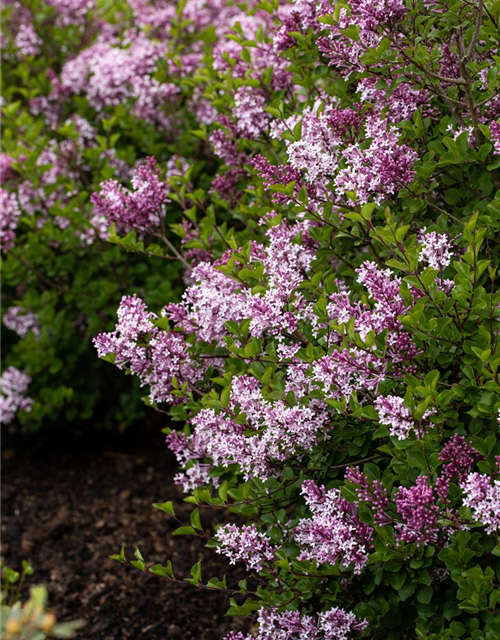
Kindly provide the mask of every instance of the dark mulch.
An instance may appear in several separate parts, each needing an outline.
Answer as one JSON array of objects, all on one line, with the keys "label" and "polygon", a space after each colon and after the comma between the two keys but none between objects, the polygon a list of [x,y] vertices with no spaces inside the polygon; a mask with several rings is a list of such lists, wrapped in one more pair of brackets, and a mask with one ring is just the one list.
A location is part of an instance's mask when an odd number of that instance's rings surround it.
[{"label": "dark mulch", "polygon": [[[172,482],[176,465],[166,450],[162,434],[157,430],[142,430],[140,426],[123,435],[97,432],[78,437],[61,432],[47,436],[42,433],[29,436],[4,435],[2,446],[2,555],[7,566],[18,569],[23,558],[29,560],[35,569],[34,582],[45,583],[49,590],[51,608],[61,620],[84,619],[87,624],[77,636],[83,640],[219,640],[231,630],[241,629],[244,621],[224,616],[229,601],[219,593],[202,592],[193,587],[176,585],[123,566],[109,559],[107,555],[118,552],[122,542],[131,556],[135,545],[139,546],[149,565],[171,559],[178,576],[189,577],[191,565],[202,558],[203,576],[208,578],[228,572],[228,582],[235,585],[242,576],[230,572],[220,556],[204,548],[202,541],[188,537],[171,537],[176,524],[166,515],[153,508],[152,503],[175,499],[177,513],[188,520],[191,506],[181,501],[181,493]],[[209,524],[213,517],[203,511],[204,523]]]}]

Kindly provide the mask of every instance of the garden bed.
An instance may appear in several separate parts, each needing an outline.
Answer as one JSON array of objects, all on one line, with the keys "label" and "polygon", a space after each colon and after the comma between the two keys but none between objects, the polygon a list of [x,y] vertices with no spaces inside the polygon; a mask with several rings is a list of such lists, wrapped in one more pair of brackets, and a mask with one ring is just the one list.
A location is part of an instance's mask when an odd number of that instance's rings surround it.
[{"label": "garden bed", "polygon": [[[95,432],[86,436],[72,437],[62,433],[34,437],[5,435],[3,445],[2,556],[8,566],[18,569],[23,558],[29,560],[35,569],[34,582],[45,583],[49,590],[51,608],[61,620],[84,619],[87,623],[77,637],[89,640],[139,640],[174,639],[218,640],[232,629],[238,629],[240,620],[224,617],[229,603],[220,595],[201,592],[188,586],[178,586],[121,566],[107,556],[118,551],[121,543],[125,544],[130,556],[135,545],[140,547],[149,565],[166,560],[165,553],[169,555],[179,576],[188,576],[191,565],[201,558],[205,576],[222,575],[227,569],[217,555],[204,549],[203,544],[192,538],[176,538],[175,551],[171,534],[176,525],[168,516],[154,509],[152,503],[182,496],[173,483],[175,465],[164,444],[162,434],[155,430],[142,431],[137,427],[124,435]],[[189,517],[190,506],[180,502],[176,510],[179,515]]]}]

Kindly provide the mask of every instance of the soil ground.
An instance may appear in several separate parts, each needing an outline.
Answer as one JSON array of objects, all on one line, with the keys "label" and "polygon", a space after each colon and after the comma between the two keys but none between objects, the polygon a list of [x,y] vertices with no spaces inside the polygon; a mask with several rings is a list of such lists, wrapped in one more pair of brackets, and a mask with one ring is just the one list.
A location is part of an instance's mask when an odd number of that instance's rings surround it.
[{"label": "soil ground", "polygon": [[[172,532],[178,525],[167,515],[153,508],[152,503],[174,499],[178,516],[187,521],[192,506],[182,502],[181,491],[172,483],[176,465],[166,448],[162,434],[157,430],[136,428],[124,434],[95,432],[77,436],[64,432],[28,435],[4,434],[2,446],[2,556],[7,566],[18,570],[24,558],[35,568],[33,583],[43,583],[48,587],[50,608],[60,620],[84,619],[86,624],[76,637],[82,640],[220,640],[230,631],[243,629],[245,621],[224,616],[229,601],[220,594],[197,590],[189,585],[177,585],[123,566],[109,559],[108,554],[117,553],[123,542],[130,558],[136,545],[140,548],[149,566],[171,559],[177,576],[189,577],[191,565],[201,559],[204,579],[228,574],[228,584],[235,585],[242,576],[226,565],[220,556],[204,548],[203,542],[191,537],[172,537]],[[209,516],[202,512],[203,524],[210,524]]]}]

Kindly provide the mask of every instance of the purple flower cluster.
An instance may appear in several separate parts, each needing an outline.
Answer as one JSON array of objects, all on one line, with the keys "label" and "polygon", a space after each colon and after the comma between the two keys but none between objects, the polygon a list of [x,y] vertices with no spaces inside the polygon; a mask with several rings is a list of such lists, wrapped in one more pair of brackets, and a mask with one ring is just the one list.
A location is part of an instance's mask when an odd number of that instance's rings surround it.
[{"label": "purple flower cluster", "polygon": [[349,399],[353,392],[361,390],[371,391],[376,390],[378,386],[385,378],[385,363],[371,353],[354,347],[350,351],[346,349],[334,351],[332,355],[321,358],[314,363],[313,370],[313,377],[316,382],[322,384],[326,396],[337,399],[344,398]]},{"label": "purple flower cluster", "polygon": [[125,188],[115,180],[111,180],[101,183],[101,192],[92,194],[91,199],[96,217],[103,217],[108,220],[109,224],[114,223],[121,229],[128,231],[135,229],[142,232],[158,228],[161,224],[164,214],[164,205],[167,199],[167,185],[159,179],[159,172],[154,158],[148,157],[145,164],[139,166],[134,172],[132,179],[132,190]]},{"label": "purple flower cluster", "polygon": [[440,510],[437,502],[439,495],[426,476],[418,476],[415,485],[409,488],[400,487],[394,497],[397,513],[403,521],[395,526],[397,536],[403,543],[414,543],[418,545],[435,543],[439,533],[438,519]]},{"label": "purple flower cluster", "polygon": [[21,215],[21,211],[15,193],[8,192],[4,189],[0,188],[0,243],[2,251],[7,252],[13,247],[16,235],[15,231],[17,227],[18,221]]},{"label": "purple flower cluster", "polygon": [[464,482],[470,471],[478,456],[477,452],[467,443],[464,436],[458,434],[454,434],[441,451],[439,455],[439,460],[445,463],[442,468],[442,476],[449,479],[457,477],[459,482]]},{"label": "purple flower cluster", "polygon": [[270,117],[264,110],[266,103],[265,95],[261,91],[248,87],[244,86],[236,91],[234,99],[235,105],[232,114],[236,122],[236,127],[241,135],[251,139],[257,139],[263,131],[267,130]]},{"label": "purple flower cluster", "polygon": [[[297,289],[303,280],[315,256],[315,248],[308,240],[307,225],[301,223],[293,225],[284,223],[270,228],[267,235],[269,242],[266,247],[255,244],[252,249],[251,259],[253,263],[262,263],[267,280],[266,290],[256,294],[216,269],[215,265],[201,263],[192,270],[191,277],[196,283],[187,289],[180,304],[171,304],[166,309],[170,318],[186,332],[195,332],[200,340],[222,344],[227,333],[226,321],[240,322],[245,319],[250,319],[250,336],[260,337],[266,333],[273,334],[293,333],[297,326],[297,318],[308,316],[308,305]],[[294,237],[302,234],[303,244],[295,243]]]},{"label": "purple flower cluster", "polygon": [[399,138],[394,128],[390,127],[386,121],[376,116],[369,116],[365,124],[366,136],[371,139],[369,147],[358,143],[348,146],[343,152],[343,156],[346,166],[338,173],[335,183],[337,188],[356,193],[356,198],[359,203],[365,203],[372,197],[379,204],[386,200],[392,195],[396,195],[402,188],[413,180],[415,173],[413,166],[418,157],[415,151],[403,143],[399,144]]},{"label": "purple flower cluster", "polygon": [[368,561],[368,553],[371,546],[372,529],[368,525],[361,523],[358,517],[358,504],[346,502],[337,488],[326,491],[325,486],[319,487],[311,480],[307,480],[303,483],[302,491],[308,506],[312,513],[311,517],[300,520],[293,533],[295,539],[301,549],[300,559],[335,564],[338,560],[343,567],[354,566],[354,572],[359,574]]},{"label": "purple flower cluster", "polygon": [[36,56],[40,53],[43,42],[42,40],[35,30],[33,24],[29,23],[22,23],[20,26],[14,40],[14,44],[20,55],[25,57]]},{"label": "purple flower cluster", "polygon": [[375,407],[379,414],[379,420],[381,424],[388,426],[390,435],[396,437],[400,440],[407,439],[416,426],[410,410],[404,404],[404,399],[397,396],[390,395],[385,397],[379,396],[375,402]]},{"label": "purple flower cluster", "polygon": [[214,341],[222,345],[224,336],[227,335],[226,322],[231,321],[240,322],[247,317],[246,305],[239,292],[240,287],[238,283],[216,269],[213,265],[206,263],[201,263],[192,269],[190,277],[194,283],[184,292],[182,302],[178,304],[171,304],[165,307],[170,319],[185,331],[190,333],[194,331],[199,339],[209,343]]},{"label": "purple flower cluster", "polygon": [[215,538],[220,544],[216,551],[223,554],[229,558],[230,564],[234,564],[238,561],[244,561],[248,571],[261,571],[272,566],[275,559],[275,552],[267,537],[262,533],[258,531],[255,525],[246,525],[239,527],[233,524],[228,524],[218,529]]},{"label": "purple flower cluster", "polygon": [[[259,630],[255,640],[348,640],[368,626],[368,622],[364,620],[359,620],[352,612],[348,612],[338,607],[335,607],[327,611],[318,613],[316,619],[310,615],[302,615],[297,611],[286,611],[280,612],[275,608],[259,610],[258,623]],[[253,636],[232,632],[223,639],[226,640],[253,640]]]},{"label": "purple flower cluster", "polygon": [[17,333],[22,339],[31,331],[35,337],[38,337],[40,333],[38,318],[35,314],[17,306],[13,306],[8,308],[3,317],[3,322],[7,328]]},{"label": "purple flower cluster", "polygon": [[[321,4],[324,14],[331,14],[333,18],[332,23],[328,25],[329,34],[318,39],[318,45],[322,53],[330,60],[330,64],[334,66],[347,76],[354,70],[364,70],[362,59],[364,54],[371,48],[376,48],[382,40],[383,35],[378,28],[383,25],[393,24],[400,20],[406,15],[407,10],[402,0],[384,0],[374,3],[369,0],[352,0],[349,5],[349,9],[342,7],[337,15],[333,16],[336,5],[325,0]],[[358,27],[358,37],[354,40],[348,37],[343,32],[352,25]]]},{"label": "purple flower cluster", "polygon": [[[172,393],[175,387],[174,378],[179,388],[184,384],[194,384],[201,375],[201,371],[194,365],[189,356],[184,338],[178,334],[160,330],[154,325],[155,315],[148,311],[144,302],[135,296],[123,296],[117,313],[118,320],[115,330],[109,333],[99,334],[94,340],[99,356],[103,357],[113,353],[115,365],[122,369],[128,369],[133,374],[138,376],[142,384],[150,387],[150,402],[177,402]],[[149,342],[146,346],[146,337]]]},{"label": "purple flower cluster", "polygon": [[424,233],[421,240],[420,257],[420,261],[428,264],[432,269],[443,270],[451,263],[452,253],[452,246],[449,237],[445,234],[439,234],[435,232]]},{"label": "purple flower cluster", "polygon": [[494,150],[496,154],[500,155],[500,121],[495,121],[490,124],[491,140]]},{"label": "purple flower cluster", "polygon": [[17,173],[12,166],[15,161],[13,157],[3,152],[0,152],[0,184],[4,184],[7,182],[9,182],[17,177]]},{"label": "purple flower cluster", "polygon": [[31,411],[33,401],[27,394],[28,389],[31,379],[27,374],[11,366],[4,371],[0,377],[0,422],[6,424],[11,423],[19,409],[26,412]]},{"label": "purple flower cluster", "polygon": [[46,0],[49,5],[54,7],[59,15],[60,20],[59,21],[62,26],[79,25],[85,22],[88,13],[95,8],[95,4],[94,0]]},{"label": "purple flower cluster", "polygon": [[367,476],[361,471],[359,467],[350,467],[346,469],[345,480],[356,485],[359,501],[369,504],[372,509],[375,524],[380,525],[385,525],[392,522],[392,518],[390,514],[391,507],[387,490],[381,482],[377,480],[370,481]]},{"label": "purple flower cluster", "polygon": [[[171,439],[167,442],[181,464],[185,465],[187,460],[209,458],[214,465],[228,466],[235,463],[239,465],[246,478],[258,477],[264,480],[276,474],[283,462],[293,456],[299,456],[308,451],[316,444],[320,435],[327,433],[328,415],[322,403],[318,401],[313,402],[308,406],[299,405],[290,407],[283,401],[274,401],[264,400],[260,384],[254,379],[248,376],[241,376],[233,379],[230,400],[230,408],[235,415],[245,413],[246,424],[240,424],[233,419],[217,413],[212,409],[203,409],[191,420],[192,436]],[[253,435],[245,435],[249,428]],[[187,482],[186,478],[182,477],[182,482]]]},{"label": "purple flower cluster", "polygon": [[460,485],[465,495],[463,502],[464,506],[469,507],[472,511],[474,520],[485,527],[487,533],[493,533],[497,534],[500,530],[500,480],[494,479],[487,475],[476,473],[470,473]]},{"label": "purple flower cluster", "polygon": [[121,43],[112,33],[102,32],[94,44],[83,50],[74,58],[66,61],[61,74],[61,88],[68,94],[85,94],[91,106],[100,111],[109,106],[116,106],[128,100],[132,102],[132,109],[135,115],[163,128],[170,128],[172,120],[166,108],[176,100],[179,92],[177,85],[169,83],[160,83],[153,75],[159,61],[166,52],[165,45],[153,41],[141,32],[129,32],[125,41]]}]

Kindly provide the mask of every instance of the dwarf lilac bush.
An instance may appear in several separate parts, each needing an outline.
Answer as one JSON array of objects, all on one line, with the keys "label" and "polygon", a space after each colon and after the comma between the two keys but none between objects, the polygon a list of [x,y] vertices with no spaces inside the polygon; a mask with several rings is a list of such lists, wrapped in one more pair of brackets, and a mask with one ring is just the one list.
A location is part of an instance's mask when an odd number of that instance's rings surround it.
[{"label": "dwarf lilac bush", "polygon": [[[173,418],[165,430],[167,445],[180,465],[176,477],[193,509],[189,523],[180,522],[176,535],[197,535],[232,563],[240,563],[250,577],[235,584],[227,577],[203,578],[199,562],[184,579],[171,564],[148,566],[139,550],[129,564],[124,551],[115,558],[140,570],[228,595],[231,615],[251,617],[257,625],[250,635],[234,630],[225,640],[407,639],[500,638],[498,540],[500,307],[498,234],[500,227],[498,7],[489,2],[331,0],[134,2],[95,21],[91,4],[50,4],[39,14],[14,3],[8,13],[13,28],[8,53],[19,64],[36,65],[42,24],[57,30],[71,22],[75,42],[22,105],[34,131],[22,150],[10,145],[2,162],[8,215],[2,224],[8,261],[15,258],[23,237],[52,232],[60,247],[70,241],[86,249],[113,245],[119,256],[140,260],[144,283],[126,282],[115,329],[103,322],[94,340],[98,355],[132,375],[145,390],[147,404]],[[42,308],[29,296],[8,303],[40,318],[40,334],[27,330],[26,345],[45,338]],[[183,294],[175,300],[155,287],[175,266],[183,275]],[[33,152],[36,124],[43,113],[47,134],[44,152]],[[211,506],[220,517],[213,530],[202,514]],[[172,502],[155,505],[177,520]]]},{"label": "dwarf lilac bush", "polygon": [[[184,427],[167,426],[167,444],[181,466],[176,478],[193,506],[190,523],[182,523],[176,533],[209,538],[208,545],[247,569],[250,579],[235,585],[223,578],[203,579],[200,564],[193,566],[188,582],[229,595],[229,614],[256,616],[256,633],[232,632],[225,640],[369,638],[499,638],[498,454],[500,290],[498,285],[500,210],[498,63],[498,13],[488,3],[408,2],[297,2],[226,5],[214,28],[220,38],[194,74],[193,105],[202,95],[204,116],[194,134],[209,149],[213,171],[202,178],[199,164],[173,179],[169,200],[181,207],[184,221],[169,227],[179,238],[186,283],[182,301],[165,305],[126,346],[131,355],[123,356],[120,326],[134,325],[134,311],[121,308],[116,333],[103,333],[94,340],[100,354],[137,375],[151,389],[150,401]],[[153,357],[160,337],[168,345],[173,335],[183,342],[182,356],[172,359],[166,346],[161,352],[170,365],[163,370]],[[179,581],[172,564],[149,567],[138,551],[133,567]],[[221,514],[221,526],[212,532],[201,516],[210,505]],[[169,501],[156,506],[175,518],[174,506]],[[163,398],[154,392],[161,381],[170,391]],[[115,558],[128,565],[124,551]]]}]

